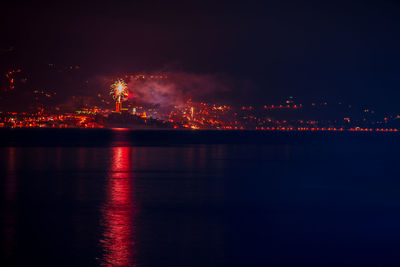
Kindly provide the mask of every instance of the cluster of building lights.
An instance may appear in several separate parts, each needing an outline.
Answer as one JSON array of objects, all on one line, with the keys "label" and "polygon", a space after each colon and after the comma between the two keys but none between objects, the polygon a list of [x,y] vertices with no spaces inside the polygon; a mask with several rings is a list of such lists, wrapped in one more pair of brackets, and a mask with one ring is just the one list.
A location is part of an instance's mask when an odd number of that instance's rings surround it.
[{"label": "cluster of building lights", "polygon": [[360,127],[346,129],[342,128],[318,128],[299,127],[295,128],[291,127],[256,127],[256,130],[275,131],[318,131],[339,132],[347,131],[356,132],[397,132],[400,130],[391,128],[382,129],[384,128],[379,129],[365,128],[358,128]]},{"label": "cluster of building lights", "polygon": [[[298,112],[303,112],[304,108],[302,104],[295,104],[292,97],[285,104],[275,105],[265,105],[258,108],[251,106],[242,106],[236,109],[230,106],[188,101],[167,111],[154,107],[145,107],[140,104],[134,105],[129,101],[122,107],[123,102],[127,100],[130,93],[127,85],[121,78],[111,85],[110,93],[116,105],[114,110],[87,107],[72,113],[61,113],[59,108],[55,110],[56,115],[46,111],[44,106],[40,112],[32,113],[0,113],[0,127],[76,127],[91,128],[104,127],[108,124],[100,118],[109,118],[118,120],[118,116],[129,118],[136,123],[146,124],[155,123],[154,121],[165,123],[168,127],[178,129],[187,129],[246,130],[269,131],[316,131],[339,132],[349,131],[354,132],[398,132],[395,124],[391,126],[390,122],[400,118],[400,117],[386,117],[382,120],[371,121],[363,124],[363,121],[347,117],[336,121],[303,119],[289,120],[276,117],[272,114],[281,114],[271,110],[293,110],[302,109]],[[131,79],[167,79],[166,75],[127,75]],[[40,94],[49,98],[57,93],[49,93],[42,90],[34,90],[35,100]],[[10,72],[10,77],[15,72]],[[326,101],[322,105],[327,106]]]}]

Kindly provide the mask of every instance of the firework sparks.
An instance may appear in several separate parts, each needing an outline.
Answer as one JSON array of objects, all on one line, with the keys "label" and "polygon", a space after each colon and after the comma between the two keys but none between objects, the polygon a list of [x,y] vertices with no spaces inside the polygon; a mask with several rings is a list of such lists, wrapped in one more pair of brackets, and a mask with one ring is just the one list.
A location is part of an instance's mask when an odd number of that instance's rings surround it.
[{"label": "firework sparks", "polygon": [[129,93],[129,92],[127,89],[127,84],[122,80],[118,80],[112,84],[110,93],[115,101],[120,102],[124,100],[128,97]]},{"label": "firework sparks", "polygon": [[122,111],[122,101],[123,101],[129,96],[129,92],[127,88],[127,83],[126,85],[125,81],[119,79],[111,85],[111,89],[110,94],[116,102],[116,112],[120,112],[121,109]]}]

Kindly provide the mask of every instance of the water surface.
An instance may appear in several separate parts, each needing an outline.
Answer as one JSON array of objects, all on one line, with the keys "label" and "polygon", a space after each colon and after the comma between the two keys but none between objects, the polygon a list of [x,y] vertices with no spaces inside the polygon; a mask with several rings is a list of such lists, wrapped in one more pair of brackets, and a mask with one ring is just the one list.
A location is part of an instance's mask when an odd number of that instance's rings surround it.
[{"label": "water surface", "polygon": [[[400,217],[399,142],[396,136],[374,136],[364,137],[328,135],[322,136],[257,136],[255,142],[251,136],[239,143],[228,133],[192,133],[196,137],[182,140],[169,132],[171,142],[167,141],[163,132],[150,132],[156,139],[147,139],[125,131],[100,132],[101,138],[81,138],[79,142],[72,142],[71,132],[57,132],[57,136],[47,133],[45,141],[39,137],[20,143],[16,137],[7,139],[0,148],[1,169],[0,234],[1,266],[228,266],[400,266]],[[92,131],[89,135],[99,136]],[[87,145],[81,140],[89,140]]]}]

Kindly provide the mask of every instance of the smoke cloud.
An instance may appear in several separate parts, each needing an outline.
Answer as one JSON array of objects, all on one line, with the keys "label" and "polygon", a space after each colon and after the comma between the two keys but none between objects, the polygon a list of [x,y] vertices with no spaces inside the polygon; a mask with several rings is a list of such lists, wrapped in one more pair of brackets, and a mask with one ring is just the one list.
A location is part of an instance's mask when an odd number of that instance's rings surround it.
[{"label": "smoke cloud", "polygon": [[[183,104],[189,99],[196,101],[206,101],[220,96],[229,92],[232,83],[229,78],[223,75],[198,74],[178,72],[171,72],[160,75],[154,75],[152,79],[150,74],[143,79],[131,79],[128,83],[128,87],[131,93],[130,100],[139,103],[154,105],[158,105],[163,107],[174,106],[179,106]],[[164,78],[159,78],[161,76]]]}]

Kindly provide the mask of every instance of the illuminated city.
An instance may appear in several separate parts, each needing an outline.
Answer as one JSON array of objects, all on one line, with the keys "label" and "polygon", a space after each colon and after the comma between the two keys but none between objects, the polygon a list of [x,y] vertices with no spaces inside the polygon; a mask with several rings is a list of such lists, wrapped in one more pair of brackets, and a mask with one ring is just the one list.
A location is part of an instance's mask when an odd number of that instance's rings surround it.
[{"label": "illuminated city", "polygon": [[311,0],[215,1],[5,1],[1,3],[0,31],[0,267],[92,267],[393,267],[400,266],[400,182],[399,178],[400,122],[400,1]]},{"label": "illuminated city", "polygon": [[[74,110],[62,104],[58,106],[50,100],[56,96],[57,92],[49,92],[36,90],[32,92],[34,104],[28,109],[22,112],[11,112],[4,109],[0,114],[0,127],[13,128],[23,128],[27,127],[40,128],[116,128],[149,129],[234,130],[282,131],[326,131],[381,132],[397,132],[400,125],[400,115],[394,114],[388,114],[368,109],[354,108],[351,104],[326,102],[314,102],[307,104],[297,103],[295,97],[289,97],[280,103],[269,104],[255,106],[225,105],[193,101],[190,96],[182,97],[178,103],[162,103],[165,104],[143,102],[135,91],[135,86],[143,82],[151,82],[168,89],[168,75],[164,74],[133,74],[124,76],[128,83],[121,79],[117,79],[110,85],[111,89],[109,96],[104,92],[99,91],[96,98],[73,96],[71,101]],[[18,71],[10,71],[6,74],[9,84],[3,90],[3,97],[6,101],[9,90],[17,91],[14,79],[10,75],[21,72],[20,68]],[[113,109],[112,105],[113,101],[115,105]]]}]

